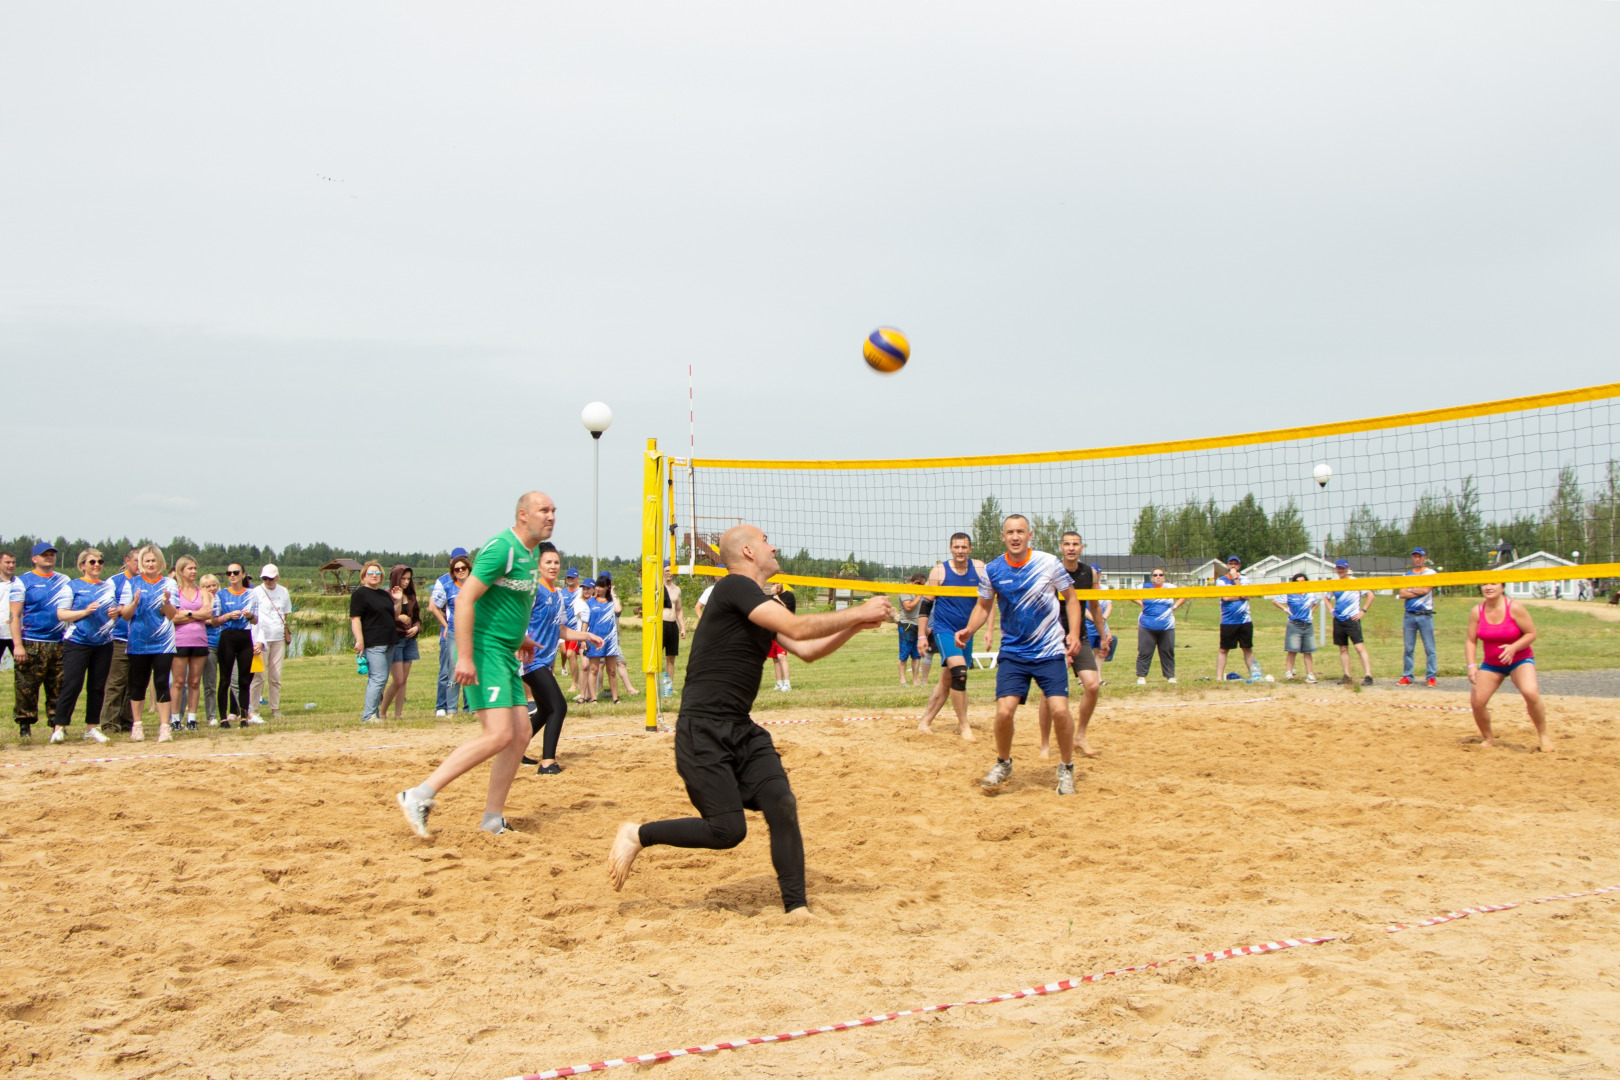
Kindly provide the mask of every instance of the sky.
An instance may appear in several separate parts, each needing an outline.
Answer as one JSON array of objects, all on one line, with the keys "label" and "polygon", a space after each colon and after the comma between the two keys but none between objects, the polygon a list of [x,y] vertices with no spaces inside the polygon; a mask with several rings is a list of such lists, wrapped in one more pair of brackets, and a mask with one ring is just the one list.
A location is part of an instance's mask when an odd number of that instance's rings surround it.
[{"label": "sky", "polygon": [[[640,454],[648,439],[685,454],[691,366],[700,457],[880,457],[1014,452],[1141,442],[1350,418],[1614,381],[1620,324],[1620,2],[1476,2],[878,4],[815,4],[10,4],[0,10],[0,373],[12,462],[0,483],[0,536],[30,533],[433,550],[479,543],[509,522],[517,493],[538,486],[555,497],[561,547],[590,550],[593,452],[579,411],[599,399],[615,412],[601,446],[601,551],[629,555],[639,547]],[[877,376],[860,362],[861,339],[878,324],[904,329],[914,355],[899,375]]]}]

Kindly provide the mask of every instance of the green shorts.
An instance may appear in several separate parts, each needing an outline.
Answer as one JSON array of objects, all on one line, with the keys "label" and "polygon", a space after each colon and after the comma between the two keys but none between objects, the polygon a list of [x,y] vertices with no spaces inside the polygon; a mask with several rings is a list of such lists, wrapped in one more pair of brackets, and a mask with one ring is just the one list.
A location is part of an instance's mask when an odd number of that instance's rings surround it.
[{"label": "green shorts", "polygon": [[472,655],[477,675],[477,682],[465,690],[474,710],[508,708],[525,704],[526,696],[520,674],[520,666],[514,648],[493,642],[474,639]]}]

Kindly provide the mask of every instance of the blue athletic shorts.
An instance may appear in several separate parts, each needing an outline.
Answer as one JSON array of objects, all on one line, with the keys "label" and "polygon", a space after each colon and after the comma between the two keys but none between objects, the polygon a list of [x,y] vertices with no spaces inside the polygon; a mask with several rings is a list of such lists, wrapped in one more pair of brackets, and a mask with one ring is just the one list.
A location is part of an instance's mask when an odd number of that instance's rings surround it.
[{"label": "blue athletic shorts", "polygon": [[970,636],[965,649],[958,647],[955,642],[955,630],[944,634],[930,630],[930,637],[932,650],[939,656],[942,665],[952,657],[964,657],[971,667],[974,642]]},{"label": "blue athletic shorts", "polygon": [[1035,661],[1024,661],[1010,658],[1003,654],[998,658],[995,694],[997,698],[1016,696],[1021,704],[1026,703],[1030,679],[1034,680],[1046,697],[1068,697],[1068,666],[1065,657],[1061,656]]},{"label": "blue athletic shorts", "polygon": [[920,660],[921,656],[918,647],[918,636],[915,624],[908,625],[901,624],[898,631],[898,648],[900,661],[916,659]]},{"label": "blue athletic shorts", "polygon": [[1506,666],[1498,664],[1484,663],[1479,666],[1480,670],[1492,672],[1504,676],[1510,675],[1511,671],[1525,664],[1534,665],[1534,656],[1516,659],[1512,665]]}]

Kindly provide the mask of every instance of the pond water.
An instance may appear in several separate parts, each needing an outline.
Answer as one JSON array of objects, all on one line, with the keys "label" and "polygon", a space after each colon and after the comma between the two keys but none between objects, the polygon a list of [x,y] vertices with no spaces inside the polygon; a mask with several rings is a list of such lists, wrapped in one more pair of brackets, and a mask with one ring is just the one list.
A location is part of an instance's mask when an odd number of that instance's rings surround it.
[{"label": "pond water", "polygon": [[347,621],[335,621],[294,626],[289,654],[293,656],[314,656],[352,654],[354,647],[354,636]]}]

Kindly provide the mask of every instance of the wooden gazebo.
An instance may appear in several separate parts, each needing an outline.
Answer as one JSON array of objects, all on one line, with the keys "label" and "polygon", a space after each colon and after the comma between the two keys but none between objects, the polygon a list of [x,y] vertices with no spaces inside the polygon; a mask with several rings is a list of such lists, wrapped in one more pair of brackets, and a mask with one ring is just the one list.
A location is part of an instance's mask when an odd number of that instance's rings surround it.
[{"label": "wooden gazebo", "polygon": [[338,558],[320,567],[323,593],[337,595],[346,595],[352,593],[359,583],[362,564],[347,558]]}]

